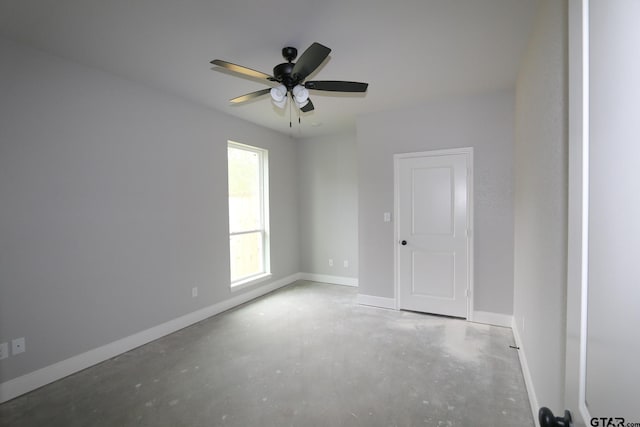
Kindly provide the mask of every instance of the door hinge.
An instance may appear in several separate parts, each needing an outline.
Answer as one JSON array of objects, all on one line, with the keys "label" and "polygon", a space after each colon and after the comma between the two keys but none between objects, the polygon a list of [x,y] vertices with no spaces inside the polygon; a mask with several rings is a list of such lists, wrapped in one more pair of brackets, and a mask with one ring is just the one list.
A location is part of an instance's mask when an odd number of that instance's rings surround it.
[{"label": "door hinge", "polygon": [[467,297],[467,299],[470,295],[470,292],[468,288],[466,289],[465,290],[465,297]]}]

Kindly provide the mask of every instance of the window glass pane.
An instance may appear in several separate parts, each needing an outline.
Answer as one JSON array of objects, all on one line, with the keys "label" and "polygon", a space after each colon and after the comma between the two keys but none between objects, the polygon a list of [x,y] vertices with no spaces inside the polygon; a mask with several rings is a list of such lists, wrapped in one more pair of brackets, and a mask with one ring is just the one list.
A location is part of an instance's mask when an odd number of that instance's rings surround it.
[{"label": "window glass pane", "polygon": [[230,224],[230,232],[236,232],[254,230],[262,228],[261,219],[261,207],[260,158],[259,153],[232,147],[228,147],[229,183],[229,201],[230,213],[229,218]]},{"label": "window glass pane", "polygon": [[239,144],[229,141],[228,149],[230,252],[231,286],[269,272],[270,268],[268,264],[269,241],[268,232],[268,169],[267,160],[268,152],[259,148]]},{"label": "window glass pane", "polygon": [[232,282],[264,272],[262,260],[263,260],[263,241],[262,232],[250,233],[230,236],[231,273],[231,282]]}]

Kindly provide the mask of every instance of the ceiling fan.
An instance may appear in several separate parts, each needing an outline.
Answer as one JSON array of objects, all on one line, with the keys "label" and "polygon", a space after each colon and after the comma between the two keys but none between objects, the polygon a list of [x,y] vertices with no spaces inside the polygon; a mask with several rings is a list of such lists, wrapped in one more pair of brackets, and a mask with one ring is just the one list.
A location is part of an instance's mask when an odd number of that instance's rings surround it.
[{"label": "ceiling fan", "polygon": [[212,60],[211,64],[239,74],[279,84],[274,87],[256,91],[231,99],[230,103],[239,103],[251,100],[267,94],[271,95],[273,103],[283,109],[289,96],[302,112],[308,112],[314,110],[314,106],[309,97],[309,89],[321,91],[340,92],[366,92],[369,83],[326,80],[304,81],[307,77],[317,69],[330,53],[331,49],[315,41],[300,57],[296,63],[291,62],[297,58],[297,49],[293,47],[286,47],[282,49],[282,55],[288,61],[274,67],[272,76],[268,74],[218,59]]}]

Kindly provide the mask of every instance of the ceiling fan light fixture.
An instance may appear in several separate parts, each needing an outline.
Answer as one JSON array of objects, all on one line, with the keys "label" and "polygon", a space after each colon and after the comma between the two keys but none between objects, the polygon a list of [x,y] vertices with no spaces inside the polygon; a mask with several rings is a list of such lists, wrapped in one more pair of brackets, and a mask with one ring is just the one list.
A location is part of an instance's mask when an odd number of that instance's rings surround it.
[{"label": "ceiling fan light fixture", "polygon": [[270,94],[274,102],[277,105],[282,102],[283,104],[281,105],[284,105],[285,100],[286,102],[287,88],[283,85],[282,84],[275,87],[270,90]]},{"label": "ceiling fan light fixture", "polygon": [[296,85],[292,90],[293,95],[297,105],[300,107],[306,105],[307,101],[308,103],[309,93],[308,91],[304,86],[300,85]]}]

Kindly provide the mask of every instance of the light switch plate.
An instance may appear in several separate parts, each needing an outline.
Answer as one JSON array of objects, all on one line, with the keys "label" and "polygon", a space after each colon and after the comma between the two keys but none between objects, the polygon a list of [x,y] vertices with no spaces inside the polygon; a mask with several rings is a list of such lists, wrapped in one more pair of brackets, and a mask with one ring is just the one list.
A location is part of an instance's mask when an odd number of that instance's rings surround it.
[{"label": "light switch plate", "polygon": [[0,343],[0,360],[5,359],[9,357],[9,350],[8,343],[4,342],[6,343]]}]

